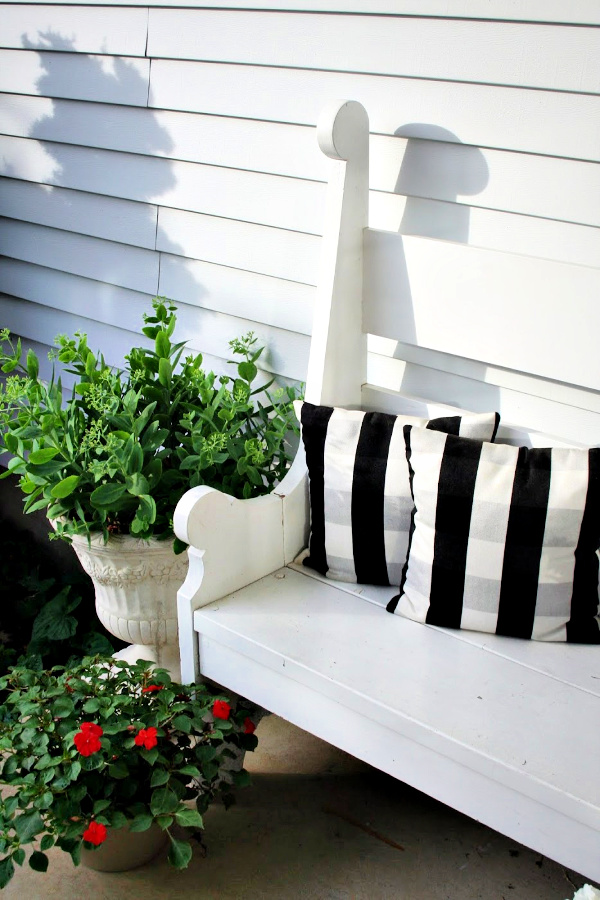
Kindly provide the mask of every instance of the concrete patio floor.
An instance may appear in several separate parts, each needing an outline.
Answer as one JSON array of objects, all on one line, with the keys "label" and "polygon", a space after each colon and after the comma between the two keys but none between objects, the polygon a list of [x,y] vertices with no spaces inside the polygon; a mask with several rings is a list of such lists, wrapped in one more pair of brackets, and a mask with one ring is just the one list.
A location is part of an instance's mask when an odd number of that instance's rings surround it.
[{"label": "concrete patio floor", "polygon": [[272,715],[259,723],[259,749],[247,757],[246,767],[253,773],[253,785],[238,792],[238,803],[228,811],[216,806],[205,815],[207,856],[196,851],[188,870],[175,873],[161,857],[144,867],[127,873],[107,874],[74,867],[65,853],[50,851],[50,868],[45,875],[21,868],[2,895],[9,900],[55,900],[73,897],[100,900],[155,900],[182,896],[191,900],[392,900],[568,900],[587,879],[574,873],[351,758]]}]

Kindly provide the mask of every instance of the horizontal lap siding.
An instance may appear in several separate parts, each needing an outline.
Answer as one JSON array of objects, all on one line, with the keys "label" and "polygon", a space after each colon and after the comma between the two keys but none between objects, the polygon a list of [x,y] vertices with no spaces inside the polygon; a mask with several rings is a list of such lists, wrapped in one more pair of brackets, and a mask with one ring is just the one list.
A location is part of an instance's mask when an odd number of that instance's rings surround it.
[{"label": "horizontal lap siding", "polygon": [[[327,180],[327,160],[317,149],[313,128],[229,118],[147,110],[27,97],[5,96],[0,111],[0,133],[42,140],[192,162],[202,153],[202,163],[241,171],[251,171],[321,181]],[[371,188],[383,192],[451,201],[560,220],[593,224],[597,222],[597,199],[600,195],[600,167],[594,162],[478,148],[455,142],[374,135],[371,140]],[[165,173],[170,166],[157,164],[155,170]],[[548,191],[549,184],[561,185],[561,191]],[[195,167],[197,179],[206,170]],[[65,152],[56,148],[54,155]]]},{"label": "horizontal lap siding", "polygon": [[156,245],[158,250],[177,253],[186,258],[195,259],[199,256],[206,261],[311,285],[315,285],[318,267],[320,239],[315,235],[224,218],[167,208],[160,208]]},{"label": "horizontal lap siding", "polygon": [[151,57],[236,62],[264,65],[385,74],[566,90],[595,92],[600,86],[600,73],[591,58],[599,50],[595,31],[555,25],[495,22],[491,28],[487,22],[412,18],[347,16],[341,23],[339,16],[231,11],[150,9],[148,51]]},{"label": "horizontal lap siding", "polygon": [[370,199],[370,223],[373,228],[467,243],[474,246],[592,266],[600,261],[600,227],[586,226],[519,214],[512,214],[470,206],[466,213],[455,203],[372,192]]},{"label": "horizontal lap siding", "polygon": [[[493,4],[480,0],[453,0],[451,10],[452,16],[460,18],[499,19],[565,23],[600,24],[600,15],[596,0],[570,0],[567,11],[563,0],[522,0],[517,4],[512,0],[496,0]],[[368,7],[364,0],[303,0],[301,5],[303,11],[433,16],[448,16],[450,9],[447,0],[369,0]],[[298,11],[300,4],[299,0],[216,0],[211,0],[210,6],[214,8]],[[88,5],[162,7],[198,7],[198,0],[88,0]],[[65,5],[65,0],[49,0],[50,3]],[[19,0],[23,3],[38,3],[40,0]],[[66,0],[70,3],[77,4],[82,0]]]},{"label": "horizontal lap siding", "polygon": [[1,98],[0,129],[2,133],[51,141],[196,162],[200,159],[206,164],[325,180],[327,176],[326,158],[319,151],[314,138],[314,128],[177,112],[143,109],[23,96],[12,95]]},{"label": "horizontal lap siding", "polygon": [[175,161],[169,159],[6,136],[0,136],[1,173],[12,177],[122,198],[315,234],[320,232],[325,185],[320,183],[198,163]]},{"label": "horizontal lap siding", "polygon": [[368,109],[371,132],[393,135],[401,126],[407,135],[435,138],[436,128],[447,129],[447,139],[468,144],[579,158],[597,159],[598,151],[600,98],[595,95],[481,84],[419,78],[290,69],[247,65],[157,59],[152,62],[150,106],[228,116],[315,125],[325,99],[346,97],[358,100]]},{"label": "horizontal lap siding", "polygon": [[[480,0],[452,0],[451,15],[456,18],[499,19],[565,23],[600,24],[600,14],[596,0],[570,0],[566,11],[564,0],[522,0],[517,4],[512,0],[496,0],[493,4]],[[368,4],[363,0],[303,0],[301,5],[304,12],[328,12],[409,15],[445,17],[450,11],[448,0],[369,0]],[[298,11],[300,4],[299,0],[215,0],[211,0],[210,6],[214,8]],[[88,0],[87,5],[162,7],[198,7],[198,0]],[[65,5],[65,0],[49,0],[50,3]],[[19,0],[23,3],[39,3],[39,0]],[[67,0],[68,3],[79,4],[82,0]]]},{"label": "horizontal lap siding", "polygon": [[[570,5],[536,0],[521,3],[457,0],[449,19],[445,0],[415,3],[408,0],[316,0],[295,11],[293,2],[214,2],[211,9],[187,8],[193,3],[134,3],[0,4],[0,171],[5,177],[0,199],[0,237],[6,258],[0,271],[0,317],[35,341],[80,327],[125,352],[155,291],[179,299],[184,333],[212,358],[227,356],[227,340],[252,326],[270,345],[267,367],[287,378],[304,378],[318,260],[328,163],[316,148],[315,125],[322,106],[334,97],[363,101],[371,121],[371,227],[593,266],[600,258],[598,147],[600,132],[597,7],[585,0]],[[372,371],[388,371],[381,351]]]},{"label": "horizontal lap siding", "polygon": [[20,94],[25,94],[136,106],[147,106],[150,60],[139,58],[56,52],[59,48],[53,46],[52,40],[48,38],[48,45],[53,47],[52,51],[0,50],[0,90]]},{"label": "horizontal lap siding", "polygon": [[0,47],[66,51],[71,50],[79,53],[114,54],[125,56],[145,56],[147,13],[146,9],[119,8],[108,12],[101,8],[84,6],[70,7],[43,5],[3,4]]},{"label": "horizontal lap siding", "polygon": [[158,291],[159,255],[151,251],[52,228],[0,218],[0,243],[6,256],[65,271],[154,295]]},{"label": "horizontal lap siding", "polygon": [[[72,333],[80,327],[90,335],[90,347],[102,346],[111,363],[118,364],[131,347],[132,333],[138,331],[142,323],[142,315],[148,308],[151,296],[67,273],[15,260],[0,260],[0,278],[6,294],[13,298],[10,304],[4,299],[0,307],[7,328],[37,340],[50,342],[57,333]],[[182,304],[179,311],[178,333],[180,340],[189,340],[191,349],[215,358],[226,359],[230,352],[228,344],[233,337],[240,336],[252,328],[260,341],[266,345],[267,351],[261,361],[264,368],[293,380],[301,380],[307,364],[309,340],[306,336],[254,322],[251,317],[243,318],[234,317],[197,306]],[[115,343],[108,331],[105,342],[101,337],[102,329],[110,324],[118,328],[119,340]],[[142,336],[135,342],[151,346]],[[21,299],[31,301],[23,305]],[[227,371],[222,363],[221,371]],[[46,300],[52,298],[51,306]]]},{"label": "horizontal lap siding", "polygon": [[[591,446],[600,444],[600,411],[597,395],[537,379],[521,377],[517,383],[504,383],[505,370],[486,366],[485,385],[481,381],[481,372],[461,369],[459,358],[454,358],[447,369],[441,371],[436,354],[432,352],[433,367],[426,367],[420,354],[419,364],[410,363],[411,348],[405,345],[400,348],[394,341],[394,352],[403,354],[404,359],[395,359],[372,352],[369,359],[368,383],[383,386],[383,391],[367,388],[363,393],[363,402],[366,408],[392,412],[397,412],[397,390],[408,396],[421,396],[425,388],[429,399],[446,405],[450,394],[454,407],[487,413],[491,409],[501,412],[501,423],[525,422],[532,433],[533,444],[548,446],[548,434],[572,446],[575,433],[582,444]],[[429,415],[426,407],[415,405],[414,415]],[[502,440],[511,439],[510,431],[502,424]],[[514,443],[522,444],[522,430],[520,435]],[[460,375],[455,373],[454,368],[459,368]],[[435,415],[444,414],[439,410]]]},{"label": "horizontal lap siding", "polygon": [[155,249],[157,217],[157,206],[57,187],[49,189],[48,185],[4,177],[0,194],[0,215],[14,219],[55,227],[148,249]]}]

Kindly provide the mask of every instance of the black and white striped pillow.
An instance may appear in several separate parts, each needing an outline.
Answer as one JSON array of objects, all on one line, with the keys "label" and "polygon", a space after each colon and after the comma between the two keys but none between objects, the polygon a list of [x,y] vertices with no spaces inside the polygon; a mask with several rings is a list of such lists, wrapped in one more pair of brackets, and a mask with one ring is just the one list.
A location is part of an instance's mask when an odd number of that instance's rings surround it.
[{"label": "black and white striped pillow", "polygon": [[414,504],[408,559],[403,573],[400,596],[392,600],[387,609],[422,623],[539,640],[600,643],[597,551],[600,544],[600,449],[559,448],[533,449],[470,440],[407,426],[404,430]]},{"label": "black and white striped pillow", "polygon": [[500,418],[497,413],[467,414],[429,420],[411,416],[396,416],[385,413],[356,411],[320,406],[305,402],[296,407],[302,428],[310,485],[311,527],[309,554],[304,563],[332,579],[381,585],[398,584],[406,558],[412,505],[404,440],[402,428],[407,423],[486,440],[494,438]]}]

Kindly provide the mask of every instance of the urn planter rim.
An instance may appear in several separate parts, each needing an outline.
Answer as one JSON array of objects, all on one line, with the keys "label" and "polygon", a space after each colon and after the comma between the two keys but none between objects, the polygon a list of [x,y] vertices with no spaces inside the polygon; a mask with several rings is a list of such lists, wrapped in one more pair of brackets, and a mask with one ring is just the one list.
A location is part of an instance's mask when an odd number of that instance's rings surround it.
[{"label": "urn planter rim", "polygon": [[[175,555],[173,552],[173,539],[161,540],[160,541],[154,538],[144,539],[128,534],[124,535],[120,534],[110,535],[109,539],[105,543],[102,532],[93,532],[91,536],[90,541],[95,550],[104,551],[110,553],[111,549],[117,549],[121,552],[133,552],[137,553],[144,550],[163,550]],[[88,546],[88,537],[85,535],[71,535],[73,542]]]},{"label": "urn planter rim", "polygon": [[[174,538],[159,540],[155,538],[144,539],[130,534],[111,534],[107,542],[104,541],[103,532],[92,532],[88,541],[88,535],[80,534],[71,535],[72,542],[86,548],[93,547],[95,552],[104,552],[109,554],[117,548],[119,552],[128,553],[138,553],[145,550],[166,550],[176,558],[173,549]],[[49,520],[54,529],[57,520]],[[178,555],[182,558],[187,558],[187,552]]]}]

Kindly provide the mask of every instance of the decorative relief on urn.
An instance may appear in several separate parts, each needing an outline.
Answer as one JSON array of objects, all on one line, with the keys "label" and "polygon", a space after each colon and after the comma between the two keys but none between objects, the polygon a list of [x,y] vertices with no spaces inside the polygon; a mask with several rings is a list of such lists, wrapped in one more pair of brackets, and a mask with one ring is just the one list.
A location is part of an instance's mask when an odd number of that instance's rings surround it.
[{"label": "decorative relief on urn", "polygon": [[121,640],[133,643],[132,647],[118,653],[125,659],[147,658],[170,669],[173,676],[179,680],[179,651],[177,639],[177,591],[186,578],[188,566],[187,553],[175,556],[171,542],[151,540],[143,541],[128,535],[112,536],[105,545],[101,534],[88,541],[87,537],[73,536],[73,547],[83,567],[94,583],[98,616],[108,631]]}]

